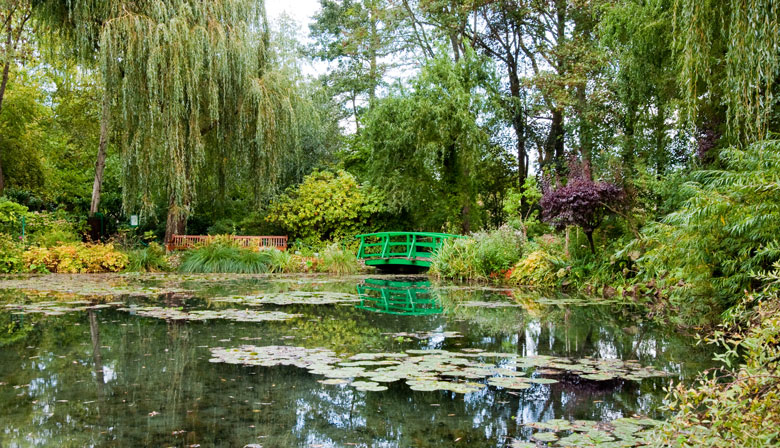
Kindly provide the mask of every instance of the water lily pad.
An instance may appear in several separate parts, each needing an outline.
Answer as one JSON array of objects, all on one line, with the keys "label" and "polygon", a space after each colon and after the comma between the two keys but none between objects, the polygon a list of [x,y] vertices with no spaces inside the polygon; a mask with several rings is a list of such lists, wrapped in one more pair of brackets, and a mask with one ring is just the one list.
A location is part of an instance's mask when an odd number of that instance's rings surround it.
[{"label": "water lily pad", "polygon": [[558,440],[560,438],[553,432],[540,432],[538,433],[534,433],[531,438],[542,442],[554,442]]},{"label": "water lily pad", "polygon": [[531,383],[530,385],[527,378],[509,377],[493,377],[488,379],[488,384],[493,386],[500,387],[508,389],[518,390],[527,389],[531,387]]},{"label": "water lily pad", "polygon": [[595,381],[602,381],[611,380],[615,378],[614,376],[608,373],[594,373],[592,374],[588,374],[580,375],[581,378],[590,380]]},{"label": "water lily pad", "polygon": [[322,380],[318,380],[319,383],[327,385],[338,385],[347,384],[351,383],[349,381],[345,379],[333,378],[327,378],[329,379]]},{"label": "water lily pad", "polygon": [[533,383],[540,384],[552,384],[557,383],[560,381],[554,379],[546,378],[528,378],[526,381]]},{"label": "water lily pad", "polygon": [[301,316],[298,314],[292,314],[276,311],[264,311],[232,309],[214,310],[196,310],[186,311],[176,308],[147,306],[143,307],[139,307],[119,308],[119,310],[146,317],[151,317],[168,320],[204,321],[215,319],[222,319],[243,322],[281,321]]},{"label": "water lily pad", "polygon": [[387,386],[382,386],[375,382],[367,381],[354,381],[350,384],[358,390],[363,391],[382,391],[387,390]]},{"label": "water lily pad", "polygon": [[509,444],[509,448],[536,448],[537,446],[535,443],[527,442],[515,439]]},{"label": "water lily pad", "polygon": [[283,293],[267,293],[254,295],[222,297],[211,299],[212,301],[217,302],[237,303],[248,306],[277,305],[326,305],[359,302],[360,298],[357,295],[344,293],[321,291],[312,292],[306,291],[292,291]]}]

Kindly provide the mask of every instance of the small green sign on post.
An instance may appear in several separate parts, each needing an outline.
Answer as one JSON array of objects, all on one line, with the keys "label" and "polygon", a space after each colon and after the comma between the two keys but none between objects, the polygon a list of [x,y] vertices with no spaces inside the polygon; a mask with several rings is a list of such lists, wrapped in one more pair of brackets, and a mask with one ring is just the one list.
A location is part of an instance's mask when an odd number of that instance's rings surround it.
[{"label": "small green sign on post", "polygon": [[135,228],[137,228],[139,225],[139,216],[134,214],[135,215],[130,215],[130,227]]}]

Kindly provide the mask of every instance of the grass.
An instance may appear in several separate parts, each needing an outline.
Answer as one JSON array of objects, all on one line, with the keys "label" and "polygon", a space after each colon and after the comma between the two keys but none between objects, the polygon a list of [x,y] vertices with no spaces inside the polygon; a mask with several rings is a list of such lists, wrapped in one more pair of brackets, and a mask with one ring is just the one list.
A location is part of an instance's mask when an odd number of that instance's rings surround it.
[{"label": "grass", "polygon": [[190,273],[237,273],[250,274],[265,273],[272,269],[272,256],[269,251],[256,251],[238,246],[230,240],[216,239],[211,242],[186,252],[179,267],[179,272]]},{"label": "grass", "polygon": [[151,243],[149,246],[143,249],[127,251],[128,262],[125,267],[125,271],[134,272],[161,272],[170,271],[171,267],[163,247],[155,243]]},{"label": "grass", "polygon": [[348,250],[342,248],[337,244],[334,243],[326,248],[320,255],[321,258],[319,268],[322,271],[337,275],[347,275],[359,272],[360,266],[354,253]]}]

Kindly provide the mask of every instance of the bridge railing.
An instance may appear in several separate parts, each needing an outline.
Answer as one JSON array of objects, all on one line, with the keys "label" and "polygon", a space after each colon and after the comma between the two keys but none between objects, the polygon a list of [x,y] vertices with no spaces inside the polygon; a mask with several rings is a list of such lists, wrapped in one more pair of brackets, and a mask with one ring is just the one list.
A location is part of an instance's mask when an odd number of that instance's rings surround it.
[{"label": "bridge railing", "polygon": [[364,260],[375,259],[399,258],[416,259],[430,259],[445,240],[456,238],[465,238],[462,236],[442,233],[422,232],[379,232],[376,233],[357,235],[360,241],[357,257]]},{"label": "bridge railing", "polygon": [[[288,238],[287,236],[243,236],[233,235],[229,237],[242,247],[261,249],[262,248],[276,248],[280,250],[286,250]],[[217,236],[209,235],[173,235],[170,242],[166,245],[167,251],[190,249],[200,244],[204,244],[213,240]]]}]

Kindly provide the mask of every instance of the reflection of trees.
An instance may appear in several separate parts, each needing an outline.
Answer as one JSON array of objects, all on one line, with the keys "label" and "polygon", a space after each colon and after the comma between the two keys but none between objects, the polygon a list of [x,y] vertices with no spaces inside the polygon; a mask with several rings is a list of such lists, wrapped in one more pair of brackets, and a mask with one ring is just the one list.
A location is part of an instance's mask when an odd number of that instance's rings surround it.
[{"label": "reflection of trees", "polygon": [[[223,321],[170,323],[106,309],[55,317],[24,316],[24,320],[0,312],[0,325],[13,325],[26,336],[11,340],[0,352],[0,380],[10,385],[0,388],[0,444],[51,446],[187,446],[243,446],[250,443],[279,447],[318,444],[341,446],[349,444],[431,447],[452,445],[460,436],[459,444],[472,447],[503,447],[506,436],[530,432],[520,424],[554,418],[602,419],[655,408],[664,394],[660,389],[667,379],[617,382],[600,387],[572,376],[552,385],[534,385],[528,390],[510,391],[490,387],[466,396],[443,392],[414,392],[402,381],[390,384],[388,392],[361,392],[347,386],[324,386],[316,381],[323,378],[293,367],[260,368],[208,363],[209,347],[247,344],[324,347],[346,352],[396,351],[429,346],[456,351],[469,346],[491,351],[578,357],[616,357],[669,368],[709,354],[690,350],[690,342],[652,327],[624,319],[614,307],[534,305],[529,313],[527,308],[457,307],[459,300],[490,301],[501,297],[489,291],[444,290],[439,296],[451,308],[444,316],[392,316],[358,311],[352,306],[302,306],[268,307],[305,315],[288,321],[255,324]],[[440,340],[399,342],[381,333],[432,331],[459,331],[465,337]],[[180,303],[176,297],[168,297],[171,307]],[[31,385],[15,390],[13,385]]]}]

